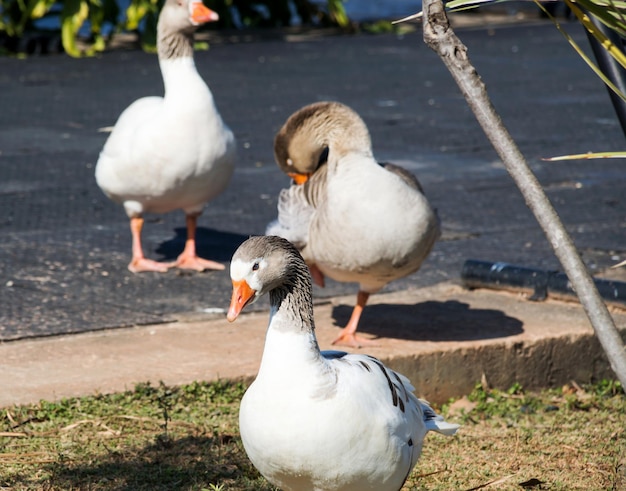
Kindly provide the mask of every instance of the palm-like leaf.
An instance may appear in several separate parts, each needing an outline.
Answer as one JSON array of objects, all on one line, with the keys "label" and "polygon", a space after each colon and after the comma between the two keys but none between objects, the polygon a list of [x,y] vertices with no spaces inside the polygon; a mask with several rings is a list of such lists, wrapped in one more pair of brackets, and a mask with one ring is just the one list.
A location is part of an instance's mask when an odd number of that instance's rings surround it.
[{"label": "palm-like leaf", "polygon": [[[626,40],[626,1],[620,0],[563,0],[584,27],[610,55],[617,62],[626,70],[626,55],[623,46],[618,46],[605,35],[597,26],[594,20],[598,21],[616,33],[622,38]],[[550,13],[543,6],[541,0],[533,0],[551,20],[578,54],[596,74],[622,101],[626,102],[626,96],[586,54],[574,40]],[[451,12],[456,12],[476,8],[486,4],[502,3],[513,0],[452,0],[445,3],[446,9]],[[550,161],[572,160],[577,159],[622,158],[626,157],[626,152],[599,152],[562,156],[543,159]],[[396,21],[397,23],[422,17],[422,11],[415,14]]]},{"label": "palm-like leaf", "polygon": [[555,162],[556,161],[572,160],[597,159],[626,158],[626,152],[622,151],[615,152],[591,152],[580,154],[558,156],[547,158],[543,158],[542,160]]},{"label": "palm-like leaf", "polygon": [[[601,31],[597,29],[591,21],[591,16],[626,39],[626,1],[620,0],[564,0],[581,23],[611,55],[619,63],[626,69],[626,56],[621,48],[612,43]],[[452,12],[456,12],[476,8],[486,4],[504,3],[512,0],[452,0],[445,3],[446,9]],[[584,54],[569,35],[562,29],[558,23],[541,4],[541,0],[533,0],[553,21],[558,29],[562,32],[576,50],[600,76],[601,72]],[[421,18],[422,11],[415,14],[396,21],[396,23]],[[626,95],[622,94],[606,78],[602,77],[604,82],[608,85],[626,101]]]}]

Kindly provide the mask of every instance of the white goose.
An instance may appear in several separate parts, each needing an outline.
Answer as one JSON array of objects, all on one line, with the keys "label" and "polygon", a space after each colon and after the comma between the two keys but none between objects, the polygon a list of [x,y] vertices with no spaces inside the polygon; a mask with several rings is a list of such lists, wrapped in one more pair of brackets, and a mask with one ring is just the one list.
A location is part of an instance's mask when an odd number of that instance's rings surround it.
[{"label": "white goose", "polygon": [[[193,55],[193,33],[200,24],[217,20],[217,14],[205,7],[200,0],[167,0],[160,14],[157,29],[157,49],[165,90],[164,97],[144,97],[131,104],[120,116],[100,155],[96,168],[96,181],[107,197],[123,205],[130,220],[132,236],[132,259],[128,267],[132,272],[149,271],[165,272],[171,266],[194,270],[225,269],[223,264],[199,258],[196,254],[196,221],[206,203],[226,189],[234,170],[235,142],[233,134],[220,117],[209,89],[196,70]],[[181,208],[186,214],[187,238],[184,250],[175,263],[167,264],[144,258],[141,242],[144,212],[165,213]]]},{"label": "white goose", "polygon": [[336,351],[320,352],[314,330],[311,277],[303,258],[289,241],[274,236],[248,238],[236,251],[230,264],[233,292],[227,319],[234,321],[244,307],[266,293],[270,296],[270,319],[261,363],[257,377],[243,397],[240,409],[240,431],[245,449],[252,463],[268,481],[286,491],[399,491],[418,459],[426,433],[430,430],[452,436],[460,426],[445,422],[427,403],[416,398],[409,380],[386,367],[378,359],[362,354],[348,354]]},{"label": "white goose", "polygon": [[280,168],[294,179],[294,184],[280,193],[278,207],[278,218],[267,227],[266,234],[283,236],[295,244],[305,259],[317,284],[324,287],[324,275],[341,282],[357,282],[360,286],[352,316],[340,335],[333,343],[357,347],[373,343],[356,335],[359,320],[370,294],[376,292],[388,283],[417,271],[440,235],[439,219],[424,195],[417,179],[410,172],[391,164],[379,164],[373,157],[369,132],[363,120],[351,108],[336,102],[321,102],[306,106],[291,115],[275,137],[274,147],[275,157]]}]

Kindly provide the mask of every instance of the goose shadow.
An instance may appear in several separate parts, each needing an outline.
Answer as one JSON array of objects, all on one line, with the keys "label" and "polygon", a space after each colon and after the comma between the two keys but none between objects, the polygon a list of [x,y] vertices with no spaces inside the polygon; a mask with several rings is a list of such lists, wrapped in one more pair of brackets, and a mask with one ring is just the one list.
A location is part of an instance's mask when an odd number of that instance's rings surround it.
[{"label": "goose shadow", "polygon": [[[411,305],[401,304],[378,304],[365,306],[359,324],[359,332],[371,334],[378,337],[423,341],[464,341],[499,338],[513,336],[523,332],[523,322],[496,309],[476,309],[465,303],[454,300],[447,301],[427,301]],[[339,305],[333,308],[332,317],[338,327],[346,326],[353,309],[353,305]]]},{"label": "goose shadow", "polygon": [[[200,257],[210,259],[219,262],[230,262],[234,253],[241,243],[248,239],[250,235],[245,235],[221,231],[203,227],[198,227],[196,231],[196,252]],[[187,236],[187,229],[183,227],[174,229],[175,236],[170,239],[163,242],[158,246],[155,252],[163,256],[163,261],[170,261],[175,260],[184,248]]]},{"label": "goose shadow", "polygon": [[[94,483],[98,483],[98,489],[114,491],[130,491],[140,489],[163,490],[208,489],[211,483],[225,480],[254,479],[259,475],[243,452],[236,449],[241,445],[237,434],[220,434],[212,436],[199,435],[174,438],[158,435],[154,443],[142,447],[107,453],[88,463],[75,464],[70,461],[63,460],[47,465],[50,475],[46,483],[56,489],[91,489]],[[268,483],[260,483],[255,489],[266,491],[273,489]],[[18,477],[13,484],[20,485],[25,483]]]}]

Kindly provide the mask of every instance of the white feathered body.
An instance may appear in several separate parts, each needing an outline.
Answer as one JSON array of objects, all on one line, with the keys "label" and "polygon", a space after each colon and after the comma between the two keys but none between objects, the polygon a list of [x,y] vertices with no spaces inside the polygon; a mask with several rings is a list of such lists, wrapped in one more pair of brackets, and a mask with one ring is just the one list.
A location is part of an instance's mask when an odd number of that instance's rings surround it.
[{"label": "white feathered body", "polygon": [[393,371],[372,356],[334,351],[320,352],[314,329],[311,278],[305,263],[293,244],[283,239],[265,236],[251,238],[242,244],[231,260],[231,277],[233,281],[233,295],[227,318],[233,321],[245,306],[269,291],[271,310],[262,359],[257,377],[245,394],[240,405],[240,433],[247,454],[254,465],[270,482],[284,491],[399,491],[420,456],[424,437],[429,430],[453,436],[459,425],[447,423],[413,393],[414,388],[407,378]]},{"label": "white feathered body", "polygon": [[339,358],[327,358],[311,347],[315,341],[312,337],[282,330],[273,318],[268,330],[263,360],[257,377],[244,396],[240,410],[240,430],[244,446],[251,461],[268,480],[286,491],[371,491],[399,490],[418,459],[426,432],[436,426],[434,421],[427,428],[422,403],[412,394],[413,388],[406,378],[386,368],[378,361],[366,355],[346,355]]},{"label": "white feathered body", "polygon": [[145,97],[134,102],[120,116],[100,155],[96,169],[96,182],[111,199],[124,205],[129,216],[137,216],[144,212],[163,213],[181,208],[189,213],[200,212],[205,204],[219,194],[227,187],[234,169],[235,143],[233,134],[224,123],[215,106],[211,92],[196,70],[193,58],[184,57],[160,61],[165,85],[165,97]]},{"label": "white feathered body", "polygon": [[[297,245],[306,261],[315,263],[325,275],[337,281],[360,283],[362,290],[373,293],[389,282],[417,271],[440,235],[439,219],[422,192],[409,185],[401,177],[378,164],[370,154],[351,152],[341,157],[334,165],[329,162],[327,173],[322,173],[317,180],[315,175],[303,186],[294,185],[282,191],[279,200],[277,221],[270,225],[266,233],[283,236]],[[317,192],[306,187],[322,187]]]}]

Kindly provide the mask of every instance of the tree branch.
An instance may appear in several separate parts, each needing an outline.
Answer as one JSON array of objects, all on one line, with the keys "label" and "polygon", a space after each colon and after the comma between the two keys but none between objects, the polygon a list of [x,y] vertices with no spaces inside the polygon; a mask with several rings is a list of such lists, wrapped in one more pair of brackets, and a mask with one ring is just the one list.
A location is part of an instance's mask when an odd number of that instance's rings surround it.
[{"label": "tree branch", "polygon": [[438,54],[456,82],[486,135],[491,142],[547,237],[569,280],[575,290],[614,371],[622,385],[626,389],[626,352],[623,341],[607,308],[600,296],[595,285],[562,222],[494,108],[488,96],[485,86],[468,58],[466,47],[455,34],[449,23],[442,0],[423,0],[423,23],[425,43]]}]

